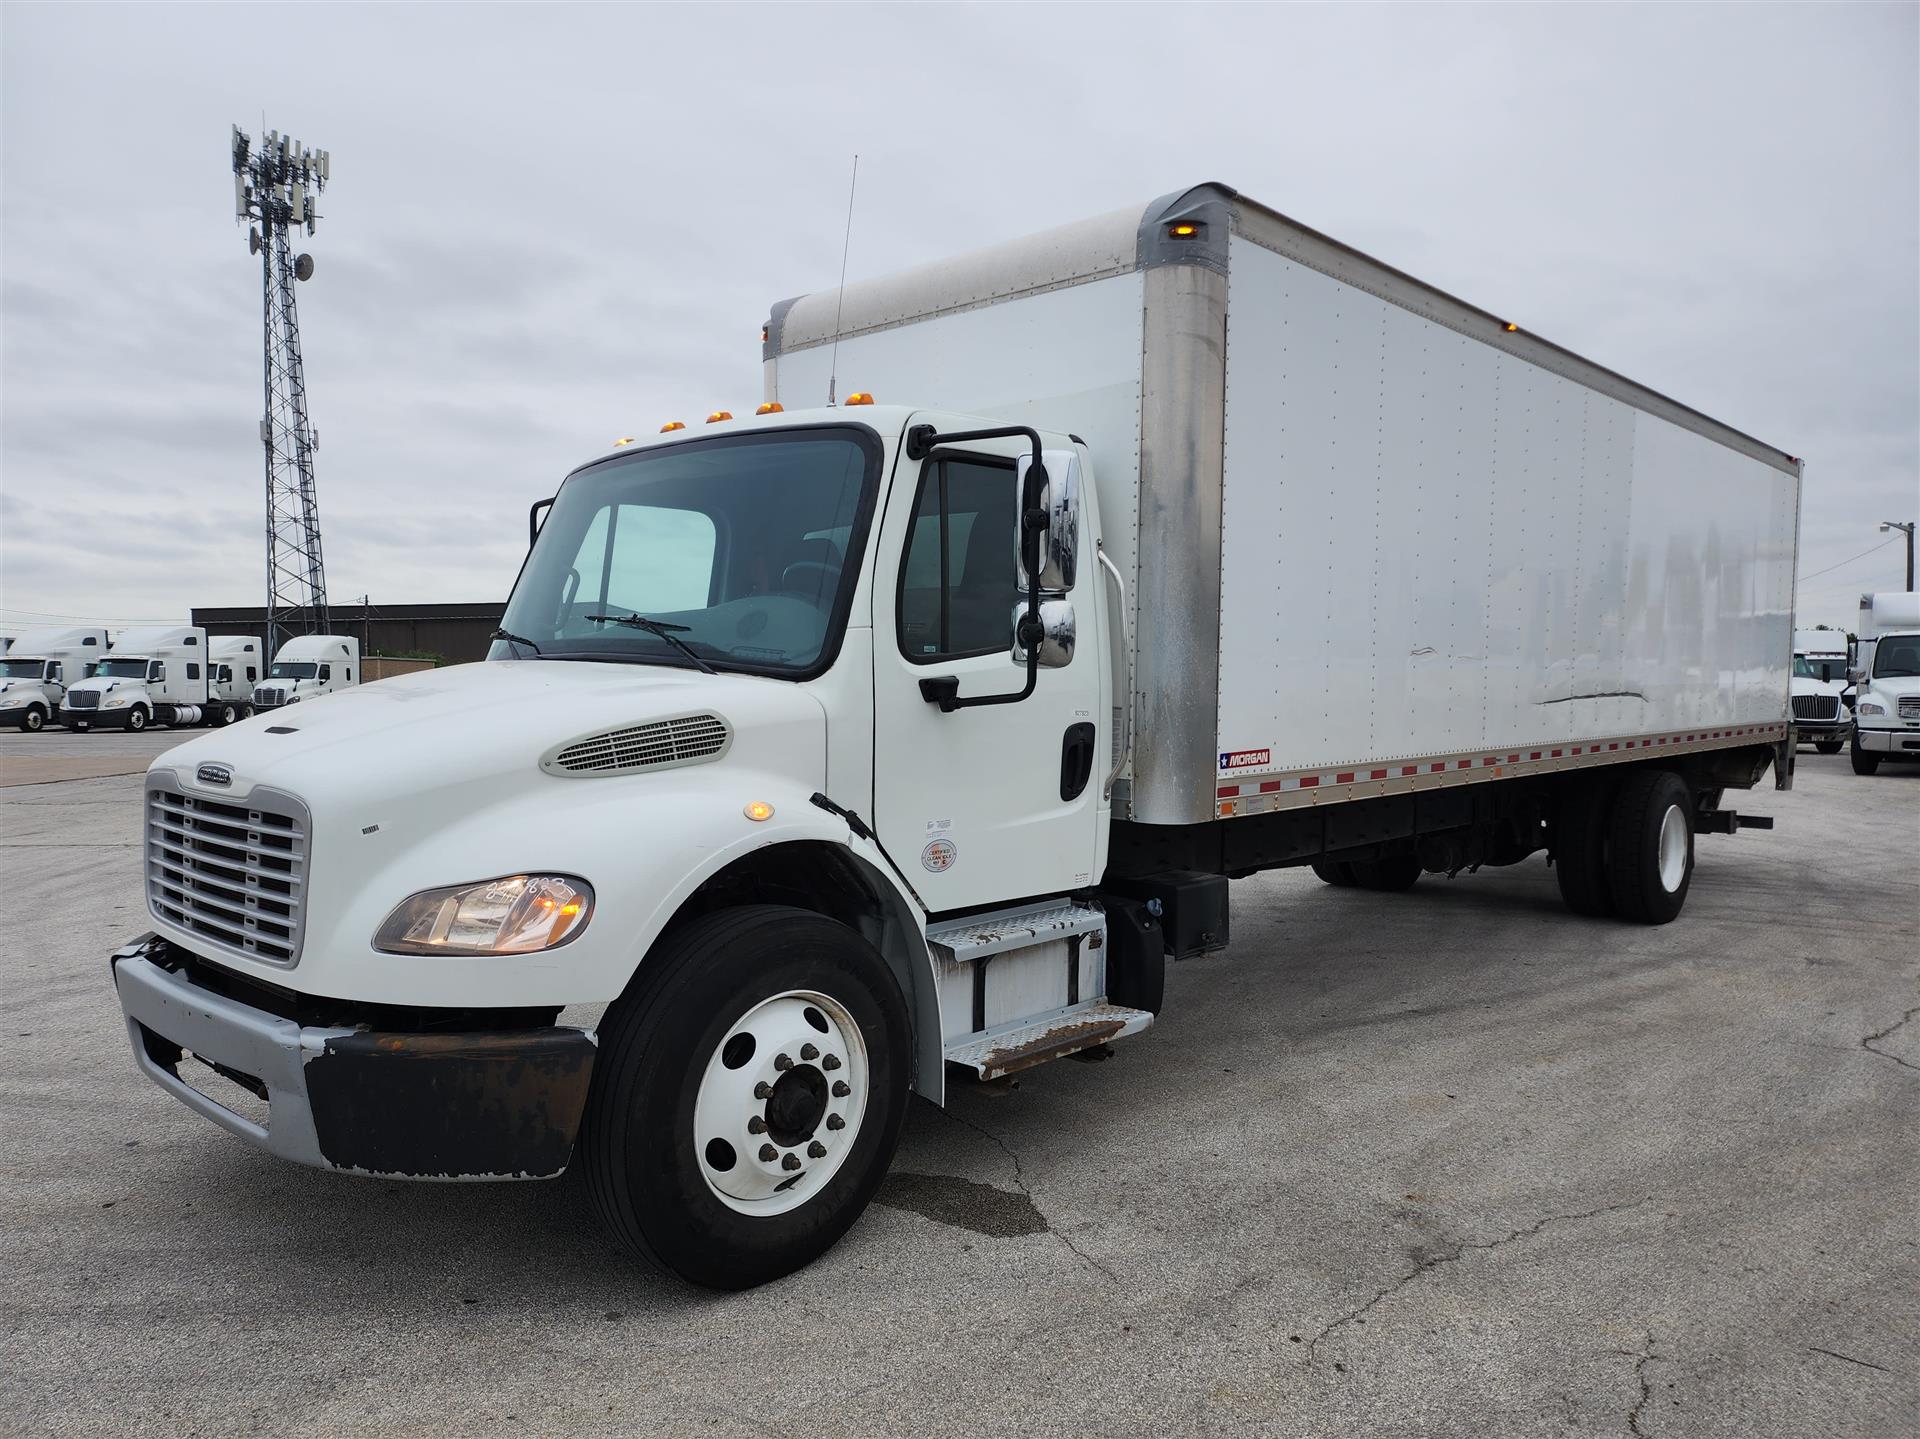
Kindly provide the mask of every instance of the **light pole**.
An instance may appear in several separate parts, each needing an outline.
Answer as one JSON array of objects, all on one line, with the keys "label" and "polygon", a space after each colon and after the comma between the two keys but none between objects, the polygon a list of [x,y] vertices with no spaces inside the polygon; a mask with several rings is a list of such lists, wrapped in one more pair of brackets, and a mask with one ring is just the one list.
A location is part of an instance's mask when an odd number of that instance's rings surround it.
[{"label": "light pole", "polygon": [[1903,531],[1906,538],[1906,590],[1912,593],[1915,589],[1915,522],[1888,521],[1880,523],[1879,530],[1884,533],[1893,530]]}]

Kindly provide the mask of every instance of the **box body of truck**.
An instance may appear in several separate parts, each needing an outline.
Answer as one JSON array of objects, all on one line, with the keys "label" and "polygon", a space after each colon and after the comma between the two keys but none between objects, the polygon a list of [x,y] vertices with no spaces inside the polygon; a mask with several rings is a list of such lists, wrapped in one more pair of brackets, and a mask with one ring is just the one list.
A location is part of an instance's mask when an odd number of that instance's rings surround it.
[{"label": "box body of truck", "polygon": [[1092,449],[1107,550],[1128,578],[1132,607],[1131,755],[1114,811],[1123,822],[1177,826],[1687,751],[1776,745],[1786,737],[1800,461],[1389,268],[1224,188],[1212,185],[972,256],[774,307],[764,347],[765,398],[790,406],[825,402],[833,369],[854,386],[1073,433]]}]

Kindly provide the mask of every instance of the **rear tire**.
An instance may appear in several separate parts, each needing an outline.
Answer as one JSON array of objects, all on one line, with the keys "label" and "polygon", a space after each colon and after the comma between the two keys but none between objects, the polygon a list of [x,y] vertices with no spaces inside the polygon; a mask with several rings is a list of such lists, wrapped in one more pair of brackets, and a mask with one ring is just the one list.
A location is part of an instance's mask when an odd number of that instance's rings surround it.
[{"label": "rear tire", "polygon": [[1423,870],[1417,856],[1403,855],[1367,862],[1354,862],[1351,866],[1354,882],[1363,889],[1382,892],[1400,892],[1411,888],[1421,876]]},{"label": "rear tire", "polygon": [[1606,832],[1612,786],[1603,778],[1591,777],[1573,782],[1563,793],[1554,821],[1552,852],[1556,878],[1563,902],[1571,912],[1590,917],[1605,917],[1614,913],[1606,866]]},{"label": "rear tire", "polygon": [[238,715],[235,706],[230,703],[226,703],[214,708],[211,714],[211,723],[213,727],[223,728],[236,722]]},{"label": "rear tire", "polygon": [[601,1049],[577,1150],[595,1209],[618,1242],[634,1256],[696,1284],[721,1289],[745,1289],[794,1272],[828,1250],[857,1220],[884,1179],[906,1113],[912,1042],[905,1001],[885,960],[854,930],[809,910],[751,905],[696,919],[665,938],[600,1026]]},{"label": "rear tire", "polygon": [[1311,867],[1314,874],[1326,884],[1338,887],[1353,887],[1356,883],[1353,866],[1350,862],[1330,861],[1314,861]]},{"label": "rear tire", "polygon": [[1841,741],[1829,740],[1815,742],[1816,751],[1823,755],[1833,755],[1839,753],[1843,747]]},{"label": "rear tire", "polygon": [[1644,770],[1629,776],[1615,795],[1608,832],[1607,869],[1615,911],[1623,918],[1647,924],[1665,924],[1678,916],[1685,903],[1694,867],[1693,832],[1693,796],[1685,781],[1669,770]]},{"label": "rear tire", "polygon": [[1853,772],[1857,775],[1870,776],[1876,773],[1882,757],[1877,753],[1861,749],[1857,732],[1850,742],[1850,759]]}]

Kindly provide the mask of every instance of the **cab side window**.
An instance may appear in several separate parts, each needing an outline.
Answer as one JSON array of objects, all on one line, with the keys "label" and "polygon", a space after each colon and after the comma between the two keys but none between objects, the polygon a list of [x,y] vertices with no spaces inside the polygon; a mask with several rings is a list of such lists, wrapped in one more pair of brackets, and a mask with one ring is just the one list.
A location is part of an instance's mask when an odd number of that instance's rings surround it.
[{"label": "cab side window", "polygon": [[318,671],[318,678],[320,682],[325,683],[330,682],[331,674],[329,664],[320,664]]},{"label": "cab side window", "polygon": [[185,667],[186,677],[189,680],[196,680],[200,678],[200,666],[196,663],[188,662]]},{"label": "cab side window", "polygon": [[164,683],[165,677],[165,668],[163,663],[158,661],[150,663],[148,671],[148,683]]},{"label": "cab side window", "polygon": [[1014,465],[971,458],[934,458],[924,469],[900,578],[898,609],[901,654],[917,664],[1005,651],[1010,641],[1012,612],[1018,596],[1015,551],[1017,499]]}]

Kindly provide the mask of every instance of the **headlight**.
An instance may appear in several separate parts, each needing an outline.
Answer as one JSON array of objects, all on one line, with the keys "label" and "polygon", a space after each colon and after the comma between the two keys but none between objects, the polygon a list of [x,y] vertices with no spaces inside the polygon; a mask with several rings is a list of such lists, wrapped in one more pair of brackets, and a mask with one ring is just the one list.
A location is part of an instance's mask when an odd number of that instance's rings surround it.
[{"label": "headlight", "polygon": [[104,700],[104,707],[110,707],[123,706],[128,702],[127,697],[123,696],[114,697],[110,696]]},{"label": "headlight", "polygon": [[568,876],[520,874],[472,884],[426,891],[407,898],[388,917],[375,937],[374,948],[388,953],[484,955],[533,953],[554,948],[570,941],[585,929],[592,911],[593,893],[586,881]]},{"label": "headlight", "polygon": [[1857,712],[1861,714],[1874,715],[1884,715],[1888,712],[1883,705],[1870,701],[1862,700],[1857,703]]}]

